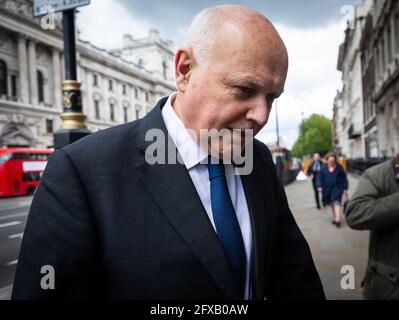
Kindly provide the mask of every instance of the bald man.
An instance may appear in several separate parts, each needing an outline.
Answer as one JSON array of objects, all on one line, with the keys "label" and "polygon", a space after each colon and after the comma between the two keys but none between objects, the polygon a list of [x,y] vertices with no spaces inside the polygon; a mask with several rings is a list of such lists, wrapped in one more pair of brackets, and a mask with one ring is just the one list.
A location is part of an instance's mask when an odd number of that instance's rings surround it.
[{"label": "bald man", "polygon": [[273,25],[261,14],[243,6],[227,5],[204,10],[195,17],[189,31],[186,44],[177,51],[175,60],[176,92],[158,102],[152,111],[142,119],[95,133],[53,153],[33,200],[23,240],[13,291],[13,299],[104,297],[118,299],[324,299],[324,292],[308,246],[290,211],[284,190],[277,176],[270,152],[265,145],[253,138],[266,124],[274,101],[283,93],[288,67],[288,55],[284,44]]}]

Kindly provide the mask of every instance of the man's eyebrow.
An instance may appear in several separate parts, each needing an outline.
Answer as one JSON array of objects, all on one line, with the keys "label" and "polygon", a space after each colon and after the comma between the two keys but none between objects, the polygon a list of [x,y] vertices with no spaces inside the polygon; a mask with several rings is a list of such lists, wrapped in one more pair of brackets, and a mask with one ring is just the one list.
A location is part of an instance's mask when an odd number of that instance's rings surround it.
[{"label": "man's eyebrow", "polygon": [[253,88],[259,89],[264,88],[264,86],[261,82],[254,79],[240,78],[224,78],[224,82],[226,85],[233,86],[243,86],[245,85],[250,87]]},{"label": "man's eyebrow", "polygon": [[[224,82],[227,86],[236,87],[242,86],[245,87],[258,90],[260,89],[264,89],[265,87],[261,82],[255,79],[237,78],[224,78]],[[270,94],[272,94],[277,98],[283,94],[284,93],[284,89],[280,90],[282,91],[277,91]]]}]

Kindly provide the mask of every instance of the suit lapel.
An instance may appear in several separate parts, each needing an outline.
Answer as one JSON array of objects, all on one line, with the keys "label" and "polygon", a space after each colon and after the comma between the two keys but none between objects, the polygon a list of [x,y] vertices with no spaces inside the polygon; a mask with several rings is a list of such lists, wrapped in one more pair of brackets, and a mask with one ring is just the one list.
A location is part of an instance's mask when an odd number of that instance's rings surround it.
[{"label": "suit lapel", "polygon": [[[252,268],[252,300],[259,300],[264,298],[266,290],[265,286],[270,275],[271,267],[273,260],[273,251],[276,215],[277,209],[275,201],[274,180],[271,170],[275,170],[271,157],[266,161],[258,152],[267,152],[267,150],[258,150],[255,148],[257,143],[254,143],[253,164],[253,172],[249,175],[241,176],[243,186],[251,219],[253,245]],[[261,148],[265,147],[262,143]]]},{"label": "suit lapel", "polygon": [[257,172],[256,161],[254,161],[254,172],[249,175],[241,176],[243,186],[251,219],[253,251],[252,260],[252,297],[254,300],[263,299],[264,270],[265,246],[266,240],[265,236],[266,232],[266,225],[265,210],[263,202],[264,196],[262,193],[262,183],[260,180],[260,172]]},{"label": "suit lapel", "polygon": [[[180,164],[157,164],[151,165],[146,162],[144,155],[135,165],[144,184],[170,223],[186,244],[191,249],[215,282],[225,293],[231,299],[240,299],[238,288],[235,282],[231,268],[220,243],[185,166]],[[146,117],[142,119],[139,127],[137,147],[144,153],[148,146],[152,144],[152,141],[145,141],[145,135],[148,130],[153,129],[159,129],[167,135],[167,131],[162,117],[161,110],[167,99],[162,99],[157,105]]]}]

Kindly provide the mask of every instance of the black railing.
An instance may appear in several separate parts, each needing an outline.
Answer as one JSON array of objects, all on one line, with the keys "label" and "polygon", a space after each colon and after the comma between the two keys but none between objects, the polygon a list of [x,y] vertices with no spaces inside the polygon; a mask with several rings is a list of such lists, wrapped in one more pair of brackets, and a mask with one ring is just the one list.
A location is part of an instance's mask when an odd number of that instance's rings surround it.
[{"label": "black railing", "polygon": [[347,161],[348,163],[348,172],[358,175],[360,175],[366,170],[369,168],[389,160],[391,158],[384,157],[386,158],[379,158],[359,159],[351,159]]}]

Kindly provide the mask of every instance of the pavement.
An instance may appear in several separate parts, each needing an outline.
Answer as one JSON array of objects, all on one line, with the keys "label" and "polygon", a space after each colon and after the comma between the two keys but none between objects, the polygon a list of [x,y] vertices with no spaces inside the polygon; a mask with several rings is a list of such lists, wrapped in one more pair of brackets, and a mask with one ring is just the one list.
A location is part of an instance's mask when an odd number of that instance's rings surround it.
[{"label": "pavement", "polygon": [[[344,220],[340,230],[331,224],[332,216],[329,208],[321,210],[315,209],[312,186],[309,180],[297,181],[285,187],[290,207],[292,212],[309,245],[326,294],[327,299],[338,300],[362,300],[362,290],[360,286],[366,267],[368,250],[368,232],[354,231],[347,226]],[[32,197],[20,197],[16,198],[0,199],[0,300],[10,299],[12,288],[12,284],[15,272],[19,251]],[[347,290],[341,288],[341,279],[345,276],[341,272],[341,267],[351,265],[355,271],[355,288]],[[350,196],[357,185],[356,177],[349,176],[350,187],[349,192]]]},{"label": "pavement", "polygon": [[[308,242],[328,300],[362,300],[362,290],[361,285],[367,264],[369,235],[369,231],[355,231],[350,229],[343,218],[341,228],[337,229],[334,225],[331,224],[332,218],[331,208],[327,208],[320,210],[316,210],[311,180],[297,181],[285,187],[290,207],[296,221]],[[354,270],[355,281],[355,288],[345,290],[341,288],[341,279],[349,272],[341,273],[342,266],[352,266]],[[349,198],[357,186],[357,178],[353,176],[349,175]]]}]

